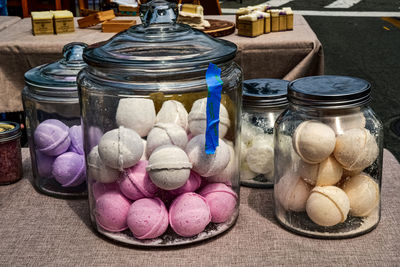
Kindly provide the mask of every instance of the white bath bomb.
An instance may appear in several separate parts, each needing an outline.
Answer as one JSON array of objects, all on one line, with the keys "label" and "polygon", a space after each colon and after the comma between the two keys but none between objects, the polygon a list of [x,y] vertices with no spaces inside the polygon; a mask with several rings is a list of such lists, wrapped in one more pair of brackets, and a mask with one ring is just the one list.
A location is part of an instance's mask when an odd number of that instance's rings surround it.
[{"label": "white bath bomb", "polygon": [[122,169],[130,167],[134,165],[139,161],[143,154],[144,149],[143,142],[141,138],[134,130],[120,126],[119,128],[106,132],[102,137],[98,146],[99,154],[103,162],[108,166],[112,168],[122,170]]},{"label": "white bath bomb", "polygon": [[329,126],[334,130],[337,135],[343,134],[346,131],[350,129],[357,128],[364,128],[366,124],[366,120],[362,112],[355,112],[353,113],[347,114],[343,114],[336,116],[330,116],[322,117],[322,122],[326,123]]},{"label": "white bath bomb", "polygon": [[153,101],[149,99],[137,98],[122,98],[119,102],[116,114],[116,120],[118,125],[135,130],[141,137],[147,136],[148,132],[152,129],[156,119],[156,114],[154,105]]},{"label": "white bath bomb", "polygon": [[289,210],[295,211],[297,212],[304,211],[306,206],[306,202],[309,196],[310,192],[310,186],[305,182],[301,178],[301,177],[294,173],[289,172],[279,179],[278,183],[274,186],[274,194],[276,199],[277,199],[284,209]]},{"label": "white bath bomb", "polygon": [[[190,132],[194,136],[205,133],[207,126],[207,116],[206,112],[207,102],[207,98],[203,98],[195,101],[192,106],[191,110],[188,115],[188,120]],[[220,105],[220,109],[219,120],[220,118],[219,127],[219,138],[223,138],[226,134],[230,125],[229,115],[226,109],[222,103]]]},{"label": "white bath bomb", "polygon": [[375,208],[379,203],[380,196],[379,191],[379,186],[370,176],[365,173],[361,173],[361,174],[351,177],[344,182],[343,187],[344,192],[346,193],[350,201],[350,214],[354,216],[368,216]]},{"label": "white bath bomb", "polygon": [[268,134],[263,134],[255,137],[252,142],[250,147],[248,148],[246,156],[246,161],[249,167],[253,172],[265,174],[272,176],[274,171],[274,153],[273,140],[273,136]]},{"label": "white bath bomb", "polygon": [[207,181],[210,182],[219,183],[217,182],[225,183],[229,181],[231,181],[237,170],[237,158],[236,160],[234,148],[232,142],[229,141],[225,141],[228,146],[230,154],[230,157],[229,162],[225,169],[221,172],[220,173],[206,178]]},{"label": "white bath bomb", "polygon": [[374,137],[370,133],[367,129],[352,129],[345,132],[337,137],[334,155],[337,161],[342,165],[344,169],[352,171],[361,171],[372,164],[378,156],[378,147]]},{"label": "white bath bomb", "polygon": [[193,170],[199,174],[204,177],[208,177],[216,175],[222,172],[227,166],[229,162],[230,158],[230,153],[228,145],[221,139],[219,139],[219,143],[214,154],[206,154],[205,149],[205,136],[203,133],[192,138],[188,143],[185,149],[190,161],[193,165]]},{"label": "white bath bomb", "polygon": [[183,128],[176,124],[170,123],[156,123],[154,127],[149,133],[147,137],[147,156],[150,156],[153,151],[158,147],[164,145],[168,145],[168,144],[177,146],[184,149],[188,141],[188,138],[186,132]]},{"label": "white bath bomb", "polygon": [[166,145],[156,148],[149,158],[148,167],[147,165],[146,170],[149,174],[150,178],[155,185],[162,189],[167,190],[171,190],[176,189],[184,185],[189,178],[192,165],[189,161],[189,159],[184,150],[176,146],[170,145]]},{"label": "white bath bomb", "polygon": [[98,149],[98,146],[95,146],[90,152],[87,159],[88,165],[88,178],[93,179],[102,183],[111,183],[117,180],[118,180],[120,172],[117,170],[109,167],[105,165],[103,161],[101,160]]},{"label": "white bath bomb", "polygon": [[334,186],[328,186],[320,187],[318,186],[313,188],[309,197],[306,204],[306,211],[309,218],[315,223],[322,226],[332,226],[345,221],[347,217],[350,207],[350,202],[348,197],[344,191],[338,187]]},{"label": "white bath bomb", "polygon": [[333,185],[339,182],[342,176],[343,169],[333,156],[330,156],[319,164],[310,164],[300,160],[298,170],[298,174],[308,183],[312,185],[322,186]]},{"label": "white bath bomb", "polygon": [[240,171],[240,180],[242,181],[251,180],[258,175],[254,172],[250,170],[247,163],[246,162],[242,162],[241,164]]},{"label": "white bath bomb", "polygon": [[315,164],[321,162],[327,158],[334,150],[336,141],[335,132],[327,125],[317,121],[304,121],[297,127],[294,133],[293,138],[293,146],[298,155],[306,162],[311,164]]},{"label": "white bath bomb", "polygon": [[248,149],[247,145],[243,142],[241,142],[240,149],[240,162],[245,162]]},{"label": "white bath bomb", "polygon": [[180,126],[186,131],[188,131],[188,113],[182,103],[179,102],[174,100],[169,100],[164,102],[156,117],[156,123],[172,123],[176,124]]},{"label": "white bath bomb", "polygon": [[241,141],[248,146],[252,144],[251,143],[255,136],[256,136],[264,134],[264,130],[261,128],[254,125],[248,121],[246,120],[242,120],[241,127]]}]

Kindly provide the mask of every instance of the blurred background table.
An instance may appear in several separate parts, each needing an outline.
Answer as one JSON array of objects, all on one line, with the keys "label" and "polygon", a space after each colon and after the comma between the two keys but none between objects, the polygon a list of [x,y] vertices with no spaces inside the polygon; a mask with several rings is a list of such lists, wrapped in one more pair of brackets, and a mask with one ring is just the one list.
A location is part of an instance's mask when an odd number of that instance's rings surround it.
[{"label": "blurred background table", "polygon": [[[294,15],[294,31],[270,33],[253,38],[239,36],[235,33],[221,38],[234,42],[238,47],[238,52],[235,61],[242,67],[245,79],[258,78],[278,78],[290,80],[305,76],[324,74],[324,57],[321,44],[315,34],[301,15]],[[63,46],[68,43],[78,41],[90,44],[109,39],[115,33],[104,33],[99,30],[99,25],[92,28],[82,29],[77,28],[74,33],[55,35],[45,35],[33,36],[31,32],[31,23],[30,18],[25,18],[6,28],[1,31],[0,46],[0,99],[0,112],[14,112],[23,110],[20,94],[24,86],[24,73],[28,70],[39,65],[52,62],[60,59]],[[234,16],[206,16],[210,18],[234,21]]]},{"label": "blurred background table", "polygon": [[337,240],[325,240],[308,238],[288,232],[279,225],[273,214],[272,189],[252,189],[241,186],[240,199],[240,212],[236,225],[221,236],[202,242],[186,246],[154,249],[122,246],[104,238],[95,233],[91,225],[87,200],[69,200],[57,199],[42,195],[35,191],[32,185],[32,174],[28,148],[22,148],[24,175],[22,180],[14,184],[0,187],[0,266],[181,266],[360,266],[398,266],[400,261],[400,203],[399,199],[400,183],[400,164],[388,150],[384,150],[382,186],[381,192],[382,208],[382,216],[378,227],[370,233],[351,239]]},{"label": "blurred background table", "polygon": [[4,30],[4,29],[13,24],[21,20],[21,18],[17,16],[0,16],[0,31]]}]

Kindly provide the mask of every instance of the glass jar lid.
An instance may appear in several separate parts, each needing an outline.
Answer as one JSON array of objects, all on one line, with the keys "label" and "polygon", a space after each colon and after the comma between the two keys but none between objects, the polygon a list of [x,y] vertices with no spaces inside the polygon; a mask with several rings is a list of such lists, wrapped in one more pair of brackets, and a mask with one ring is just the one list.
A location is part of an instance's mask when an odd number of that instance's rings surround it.
[{"label": "glass jar lid", "polygon": [[288,104],[287,95],[287,88],[289,81],[278,79],[253,79],[249,80],[245,80],[243,83],[243,107],[277,107],[284,106]]},{"label": "glass jar lid", "polygon": [[0,142],[4,142],[16,139],[20,137],[21,136],[21,132],[19,124],[14,122],[7,121],[3,121],[1,122],[0,123]]},{"label": "glass jar lid", "polygon": [[86,65],[82,58],[83,51],[87,46],[87,44],[79,42],[73,42],[64,46],[63,51],[63,58],[60,60],[53,63],[43,65],[33,68],[25,73],[25,80],[28,85],[49,90],[77,90],[77,85],[76,80],[78,72]]},{"label": "glass jar lid", "polygon": [[156,70],[159,72],[173,72],[178,69],[203,66],[207,67],[210,62],[216,64],[228,61],[234,58],[237,50],[237,46],[231,42],[211,37],[201,31],[194,29],[187,25],[175,23],[178,12],[176,4],[161,0],[155,0],[141,5],[140,9],[142,24],[133,26],[127,30],[116,35],[107,42],[88,47],[85,51],[83,57],[86,63],[95,67],[129,69]]},{"label": "glass jar lid", "polygon": [[290,82],[288,89],[288,100],[292,103],[304,106],[330,109],[337,108],[342,108],[357,107],[367,103],[370,101],[371,88],[369,83],[363,79],[345,76],[334,76],[326,75],[324,76],[314,76],[302,78]]}]

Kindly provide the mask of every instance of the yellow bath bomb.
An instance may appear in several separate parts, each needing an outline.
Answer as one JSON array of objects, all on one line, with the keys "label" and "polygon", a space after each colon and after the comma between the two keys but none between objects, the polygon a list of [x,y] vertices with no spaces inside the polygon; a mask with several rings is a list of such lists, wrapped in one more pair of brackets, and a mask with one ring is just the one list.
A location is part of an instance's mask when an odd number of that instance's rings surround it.
[{"label": "yellow bath bomb", "polygon": [[345,181],[343,185],[343,190],[347,195],[350,201],[350,214],[356,216],[361,216],[359,217],[368,216],[372,212],[379,202],[379,187],[377,183],[368,175],[364,173],[360,174],[352,177]]},{"label": "yellow bath bomb", "polygon": [[367,129],[363,128],[364,129],[352,129],[345,132],[337,137],[336,144],[334,151],[334,155],[337,161],[342,165],[344,169],[351,171],[361,171],[363,170],[374,162],[378,155],[378,147],[374,137],[370,133]]},{"label": "yellow bath bomb", "polygon": [[330,156],[319,164],[310,164],[300,160],[298,171],[298,174],[308,183],[312,185],[323,186],[334,185],[339,182],[342,176],[343,169],[333,156]]},{"label": "yellow bath bomb", "polygon": [[296,129],[293,136],[293,146],[298,155],[306,162],[312,164],[320,163],[328,157],[333,151],[335,147],[336,140],[335,133],[329,126],[318,121],[311,120],[302,122]]},{"label": "yellow bath bomb", "polygon": [[346,220],[350,207],[350,202],[348,197],[345,192],[341,189],[335,186],[327,186],[321,187],[317,186],[312,189],[309,197],[306,204],[306,211],[309,218],[315,223],[322,226],[333,226]]},{"label": "yellow bath bomb", "polygon": [[274,189],[274,193],[275,197],[283,207],[284,209],[289,210],[300,212],[300,211],[304,211],[306,206],[306,202],[309,196],[310,192],[310,186],[305,182],[297,174],[290,172],[280,178],[279,182],[275,185]]}]

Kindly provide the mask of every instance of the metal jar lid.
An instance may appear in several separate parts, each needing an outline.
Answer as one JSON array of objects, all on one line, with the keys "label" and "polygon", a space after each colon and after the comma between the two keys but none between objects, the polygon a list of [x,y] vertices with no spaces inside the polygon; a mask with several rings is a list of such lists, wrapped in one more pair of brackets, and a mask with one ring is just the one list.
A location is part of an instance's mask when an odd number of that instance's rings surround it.
[{"label": "metal jar lid", "polygon": [[343,76],[332,76],[326,75],[324,76],[314,76],[302,78],[290,82],[288,89],[288,99],[291,103],[303,106],[327,109],[331,109],[357,107],[365,104],[370,101],[371,88],[369,83],[365,80],[353,77]]},{"label": "metal jar lid", "polygon": [[273,107],[279,107],[284,106],[288,104],[287,95],[287,88],[289,81],[278,79],[253,79],[249,80],[245,80],[243,83],[243,106],[246,107],[260,108]]},{"label": "metal jar lid", "polygon": [[21,132],[19,124],[14,122],[7,121],[4,121],[0,122],[0,143],[13,140],[18,138],[21,136]]}]

